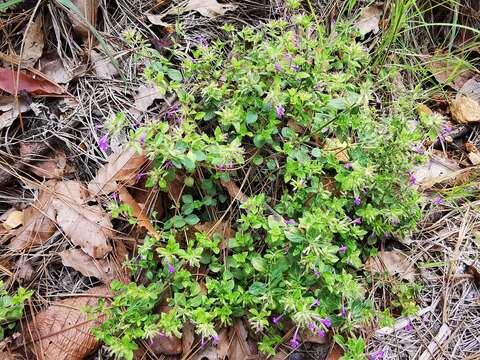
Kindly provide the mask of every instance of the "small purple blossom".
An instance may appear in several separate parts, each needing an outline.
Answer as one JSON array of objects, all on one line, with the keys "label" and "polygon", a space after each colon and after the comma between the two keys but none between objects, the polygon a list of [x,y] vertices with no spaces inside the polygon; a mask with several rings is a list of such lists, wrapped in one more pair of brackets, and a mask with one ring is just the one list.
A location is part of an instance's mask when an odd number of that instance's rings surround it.
[{"label": "small purple blossom", "polygon": [[135,175],[135,179],[137,183],[142,179],[142,177],[146,176],[146,173],[141,172]]},{"label": "small purple blossom", "polygon": [[384,353],[384,351],[380,351],[372,353],[369,356],[369,360],[374,360],[383,359]]},{"label": "small purple blossom", "polygon": [[342,245],[338,250],[339,253],[344,254],[346,253],[347,249],[346,245]]},{"label": "small purple blossom", "polygon": [[404,328],[405,331],[409,332],[413,330],[413,325],[411,321],[409,321],[407,325]]},{"label": "small purple blossom", "polygon": [[273,318],[273,320],[272,320],[275,326],[278,326],[278,324],[283,317],[283,315],[279,315],[279,316]]},{"label": "small purple blossom", "polygon": [[290,347],[291,345],[292,349],[294,349],[298,348],[299,344],[298,339],[297,341],[297,336],[299,328],[297,326],[297,328],[291,340],[290,341]]},{"label": "small purple blossom", "polygon": [[314,276],[317,278],[321,277],[320,276],[320,272],[318,270],[314,269]]},{"label": "small purple blossom", "polygon": [[320,321],[326,328],[330,328],[331,326],[331,321],[328,319],[320,319]]},{"label": "small purple blossom", "polygon": [[320,305],[320,301],[317,299],[315,299],[310,306],[312,308]]},{"label": "small purple blossom", "polygon": [[142,147],[144,146],[145,142],[145,138],[147,134],[146,132],[145,132],[141,134],[139,138],[139,142]]},{"label": "small purple blossom", "polygon": [[281,72],[282,68],[280,64],[278,63],[277,62],[274,66],[275,70],[277,73]]},{"label": "small purple blossom", "polygon": [[297,73],[301,70],[300,69],[298,66],[294,65],[291,67],[293,69],[291,70]]},{"label": "small purple blossom", "polygon": [[341,312],[341,316],[345,318],[347,317],[347,311],[344,306],[343,308],[342,306]]},{"label": "small purple blossom", "polygon": [[424,150],[422,145],[420,145],[415,147],[414,146],[413,151],[420,155],[423,155],[424,154]]},{"label": "small purple blossom", "polygon": [[349,163],[345,163],[344,166],[345,169],[352,169],[353,165],[352,167],[352,163],[348,162]]},{"label": "small purple blossom", "polygon": [[119,198],[117,193],[115,192],[114,191],[111,195],[112,199],[117,202],[118,202]]},{"label": "small purple blossom", "polygon": [[175,267],[167,260],[166,259],[166,263],[168,267],[168,272],[172,274],[175,273]]},{"label": "small purple blossom", "polygon": [[171,119],[172,118],[174,117],[176,113],[179,109],[180,105],[177,103],[170,107],[170,108],[165,114],[166,117]]},{"label": "small purple blossom", "polygon": [[355,206],[359,206],[361,203],[361,198],[357,196],[354,198],[354,202]]},{"label": "small purple blossom", "polygon": [[316,327],[314,322],[310,322],[308,326],[311,331],[314,331]]},{"label": "small purple blossom", "polygon": [[286,225],[297,225],[297,224],[294,220],[290,219],[285,219],[284,222]]},{"label": "small purple blossom", "polygon": [[362,223],[362,218],[360,217],[356,218],[352,221],[352,224],[357,225],[363,224]]},{"label": "small purple blossom", "polygon": [[209,45],[207,40],[204,36],[200,36],[197,38],[197,42],[201,45],[205,47],[209,47],[207,46]]},{"label": "small purple blossom", "polygon": [[109,147],[108,136],[106,133],[105,135],[101,137],[98,141],[98,145],[99,147],[102,151],[106,151],[110,146]]},{"label": "small purple blossom", "polygon": [[288,61],[292,61],[293,60],[293,56],[289,53],[286,53],[285,55],[285,59]]},{"label": "small purple blossom", "polygon": [[177,125],[181,125],[183,121],[183,117],[181,116],[179,116],[175,118],[175,122]]},{"label": "small purple blossom", "polygon": [[320,337],[325,337],[325,332],[323,330],[319,329],[318,328],[317,335]]},{"label": "small purple blossom", "polygon": [[168,161],[165,161],[163,165],[166,168],[164,169],[169,169],[173,168],[173,164],[170,160],[166,160]]},{"label": "small purple blossom", "polygon": [[436,198],[431,202],[435,205],[441,205],[445,203],[445,200],[439,197]]},{"label": "small purple blossom", "polygon": [[214,345],[218,345],[220,341],[220,339],[218,335],[214,335],[212,338],[212,342]]},{"label": "small purple blossom", "polygon": [[283,106],[280,105],[276,107],[276,114],[279,119],[282,119],[283,118],[285,114],[285,110]]},{"label": "small purple blossom", "polygon": [[415,174],[411,171],[407,172],[407,173],[409,176],[409,182],[411,185],[415,185],[417,182],[417,180]]}]

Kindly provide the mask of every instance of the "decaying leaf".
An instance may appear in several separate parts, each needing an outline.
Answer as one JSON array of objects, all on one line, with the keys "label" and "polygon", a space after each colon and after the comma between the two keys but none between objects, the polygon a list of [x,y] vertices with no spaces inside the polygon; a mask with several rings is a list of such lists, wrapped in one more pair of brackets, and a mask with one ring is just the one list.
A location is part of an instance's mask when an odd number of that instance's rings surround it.
[{"label": "decaying leaf", "polygon": [[417,182],[422,189],[427,189],[438,183],[447,182],[453,184],[457,184],[463,181],[468,169],[461,169],[456,161],[442,156],[440,152],[435,152],[425,163],[413,169],[413,172]]},{"label": "decaying leaf", "polygon": [[174,25],[164,22],[163,19],[164,18],[166,14],[160,15],[153,14],[149,13],[150,14],[146,14],[147,18],[153,25],[162,26],[168,33],[172,33],[175,29]]},{"label": "decaying leaf", "polygon": [[[166,336],[160,333],[150,339],[149,343],[149,348],[157,355],[163,354],[168,355],[176,355],[182,353],[182,340],[174,336]],[[159,311],[167,313],[172,309],[168,306],[161,306]]]},{"label": "decaying leaf", "polygon": [[213,18],[220,15],[224,15],[228,11],[236,10],[237,6],[232,4],[223,4],[219,3],[215,0],[189,0],[184,10],[191,11],[195,11],[199,12],[203,16]]},{"label": "decaying leaf", "polygon": [[466,81],[458,92],[457,97],[462,96],[462,95],[467,97],[478,103],[480,103],[480,76],[471,76],[473,77]]},{"label": "decaying leaf", "polygon": [[461,123],[480,122],[480,104],[474,100],[466,96],[462,95],[453,100],[450,105],[450,109],[452,116],[453,120]]},{"label": "decaying leaf", "polygon": [[339,140],[338,138],[329,138],[326,142],[324,149],[329,152],[334,153],[335,156],[337,160],[343,162],[347,162],[349,161],[348,148],[348,144]]},{"label": "decaying leaf", "polygon": [[157,86],[153,83],[144,84],[140,85],[134,98],[134,104],[131,110],[132,114],[137,117],[146,111],[152,105],[155,100],[163,98],[159,91]]},{"label": "decaying leaf", "polygon": [[45,74],[46,77],[55,82],[61,84],[67,83],[73,78],[73,74],[70,73],[65,67],[61,59],[57,57],[53,58],[41,58],[39,62],[41,72]]},{"label": "decaying leaf", "polygon": [[380,30],[379,27],[380,18],[383,12],[382,7],[378,6],[370,6],[362,11],[358,19],[354,25],[359,29],[360,34],[363,36],[372,31],[375,35]]},{"label": "decaying leaf", "polygon": [[186,322],[183,327],[182,332],[182,352],[183,356],[187,356],[188,355],[191,349],[195,339],[194,328],[191,322]]},{"label": "decaying leaf", "polygon": [[22,55],[22,65],[28,67],[32,67],[42,55],[44,46],[43,24],[43,20],[42,16],[38,16],[30,25],[24,36],[24,47]]},{"label": "decaying leaf", "polygon": [[131,147],[127,147],[120,151],[112,153],[108,158],[106,163],[97,173],[96,177],[88,184],[88,188],[92,196],[95,196],[99,194],[108,194],[119,189],[119,184],[126,185],[133,185],[135,182],[135,176],[140,170],[147,160],[144,154],[137,154],[136,150]]},{"label": "decaying leaf", "polygon": [[102,259],[96,260],[84,252],[80,249],[69,249],[59,253],[63,266],[71,267],[78,271],[83,275],[89,277],[96,277],[107,285],[114,279],[113,270],[108,259]]},{"label": "decaying leaf", "polygon": [[80,310],[86,306],[97,306],[98,298],[109,296],[109,292],[105,285],[93,288],[82,294],[84,296],[73,297],[54,303],[44,310],[35,315],[32,321],[23,327],[24,330],[20,339],[35,356],[36,359],[51,360],[82,360],[99,346],[99,341],[89,332],[92,328],[100,325],[102,319],[98,317],[93,320],[89,319],[87,314]]},{"label": "decaying leaf", "polygon": [[80,246],[86,253],[95,258],[102,258],[112,249],[107,240],[113,236],[112,225],[108,214],[99,206],[88,205],[88,192],[80,182],[74,181],[58,182],[55,186],[55,196],[52,202],[52,206],[56,212],[56,221],[67,237],[69,237],[73,244]]},{"label": "decaying leaf", "polygon": [[248,333],[244,325],[242,320],[237,320],[232,328],[231,326],[228,336],[230,340],[230,345],[228,348],[228,354],[227,352],[228,359],[246,359],[252,355],[250,351],[249,345],[247,341]]},{"label": "decaying leaf", "polygon": [[119,197],[123,204],[129,205],[132,210],[132,215],[136,218],[138,225],[146,229],[149,235],[158,239],[160,238],[160,235],[150,221],[148,217],[128,191],[125,187],[119,188]]},{"label": "decaying leaf", "polygon": [[327,356],[325,360],[338,360],[343,356],[344,352],[344,350],[338,344],[334,344],[333,348],[331,350]]},{"label": "decaying leaf", "polygon": [[232,200],[236,199],[237,200],[241,202],[239,203],[244,203],[249,199],[234,182],[230,180],[231,181],[225,182],[226,181],[221,181],[221,185],[226,189],[230,196]]},{"label": "decaying leaf", "polygon": [[24,215],[23,211],[19,211],[15,209],[11,209],[5,213],[1,218],[2,222],[2,225],[5,229],[10,230],[17,228],[22,225],[23,225],[24,219]]},{"label": "decaying leaf", "polygon": [[395,249],[391,251],[382,251],[376,256],[368,259],[364,266],[366,270],[375,273],[382,273],[387,272],[390,276],[398,275],[402,279],[412,282],[415,280],[416,272],[414,265],[408,257],[398,250]]},{"label": "decaying leaf", "polygon": [[99,0],[72,0],[72,3],[75,5],[82,17],[70,11],[69,10],[67,14],[72,24],[74,30],[77,35],[86,40],[90,34],[90,30],[86,23],[86,20],[91,26],[95,27],[96,22],[99,3]]},{"label": "decaying leaf", "polygon": [[105,57],[98,52],[99,51],[92,50],[91,53],[92,64],[96,75],[99,79],[103,79],[110,80],[115,78],[118,74],[116,67],[112,63],[109,57]]},{"label": "decaying leaf", "polygon": [[457,61],[453,62],[449,62],[445,60],[438,59],[430,62],[430,71],[438,82],[441,84],[445,84],[458,91],[464,86],[466,82],[475,75],[461,62]]},{"label": "decaying leaf", "polygon": [[18,72],[8,68],[0,68],[0,89],[12,95],[21,91],[25,91],[33,95],[63,94],[64,90],[60,86],[41,78],[35,78],[20,71],[19,80],[17,83],[17,76]]},{"label": "decaying leaf", "polygon": [[0,96],[0,129],[10,126],[17,118],[19,114],[28,111],[30,108],[28,104],[20,97],[17,97],[17,101],[14,96]]},{"label": "decaying leaf", "polygon": [[70,166],[68,166],[66,158],[65,153],[61,151],[57,151],[52,159],[38,161],[32,164],[28,164],[28,169],[34,174],[40,177],[47,179],[61,179],[64,175],[68,173],[72,170]]}]

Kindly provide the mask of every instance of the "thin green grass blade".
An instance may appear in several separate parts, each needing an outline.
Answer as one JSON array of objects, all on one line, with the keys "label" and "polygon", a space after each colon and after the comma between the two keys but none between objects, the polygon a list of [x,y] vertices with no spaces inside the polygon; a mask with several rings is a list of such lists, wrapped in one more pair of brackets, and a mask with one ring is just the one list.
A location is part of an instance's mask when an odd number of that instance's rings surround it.
[{"label": "thin green grass blade", "polygon": [[4,3],[0,3],[0,10],[6,10],[24,1],[22,0],[10,0]]}]

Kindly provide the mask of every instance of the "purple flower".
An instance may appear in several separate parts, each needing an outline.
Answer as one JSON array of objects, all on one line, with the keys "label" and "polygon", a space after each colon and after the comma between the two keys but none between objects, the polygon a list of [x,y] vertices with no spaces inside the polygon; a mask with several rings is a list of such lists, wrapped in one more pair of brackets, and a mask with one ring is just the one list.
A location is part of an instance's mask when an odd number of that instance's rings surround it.
[{"label": "purple flower", "polygon": [[421,145],[414,147],[413,151],[420,155],[423,155],[424,153],[424,151],[423,146],[419,146]]},{"label": "purple flower", "polygon": [[282,69],[280,64],[278,63],[276,63],[274,67],[275,67],[275,70],[277,73],[281,72]]},{"label": "purple flower", "polygon": [[165,114],[167,118],[172,118],[174,117],[176,112],[177,112],[179,108],[179,104],[177,103],[173,105]]},{"label": "purple flower", "polygon": [[291,67],[294,72],[299,72],[300,70],[300,68],[298,66],[294,65]]},{"label": "purple flower", "polygon": [[357,196],[354,198],[354,203],[357,207],[358,206],[361,204],[361,198]]},{"label": "purple flower", "polygon": [[329,319],[320,319],[320,321],[326,328],[330,328],[331,327],[331,323]]},{"label": "purple flower", "polygon": [[136,174],[135,177],[136,182],[139,182],[141,179],[143,177],[147,174],[145,173],[141,173],[143,172]]},{"label": "purple flower", "polygon": [[444,199],[443,199],[439,197],[436,198],[431,202],[435,205],[441,205],[445,203]]},{"label": "purple flower", "polygon": [[281,119],[283,118],[285,114],[285,110],[283,106],[280,105],[276,107],[276,113],[277,117]]},{"label": "purple flower", "polygon": [[318,270],[314,269],[314,276],[318,278],[320,277],[320,272]]},{"label": "purple flower", "polygon": [[347,310],[343,307],[342,306],[341,312],[341,316],[345,318],[347,317]]},{"label": "purple flower", "polygon": [[168,267],[168,272],[172,274],[175,273],[175,267],[167,260],[166,259],[166,263]]},{"label": "purple flower", "polygon": [[362,218],[360,217],[356,218],[352,221],[352,224],[356,225],[360,225],[362,222]]},{"label": "purple flower", "polygon": [[342,245],[338,250],[339,253],[344,254],[346,253],[347,249],[346,245]]},{"label": "purple flower", "polygon": [[141,134],[139,138],[139,142],[142,147],[144,146],[145,142],[145,138],[147,134],[146,132],[145,132]]},{"label": "purple flower", "polygon": [[164,162],[163,166],[167,169],[171,169],[173,167],[173,163],[169,160],[168,160]]},{"label": "purple flower", "polygon": [[352,163],[348,162],[349,163],[345,163],[344,166],[345,169],[352,169],[353,165],[352,167]]},{"label": "purple flower", "polygon": [[114,191],[111,195],[112,199],[117,202],[118,202],[119,198],[117,193],[115,192]]},{"label": "purple flower", "polygon": [[225,165],[227,169],[233,169],[234,166],[233,163],[229,162],[231,163],[228,163]]},{"label": "purple flower", "polygon": [[214,345],[218,345],[220,340],[219,336],[218,335],[214,335],[212,338],[212,342]]},{"label": "purple flower", "polygon": [[286,53],[285,55],[285,59],[288,61],[292,61],[293,57],[290,53]]},{"label": "purple flower", "polygon": [[411,185],[415,185],[417,182],[417,180],[415,174],[411,171],[407,172],[407,173],[409,176],[409,182]]},{"label": "purple flower", "polygon": [[277,325],[278,327],[278,324],[283,317],[283,315],[279,315],[281,316],[274,317],[273,320],[272,320],[276,327]]},{"label": "purple flower", "polygon": [[379,351],[374,353],[373,353],[369,355],[369,360],[375,360],[382,359],[384,355],[384,352],[383,351]]},{"label": "purple flower", "polygon": [[409,332],[413,330],[413,325],[411,321],[409,321],[407,325],[404,328],[405,331]]},{"label": "purple flower", "polygon": [[178,125],[182,124],[183,120],[183,117],[181,116],[179,116],[175,118],[175,123]]},{"label": "purple flower", "polygon": [[320,301],[317,299],[315,299],[310,306],[312,308],[320,305]]},{"label": "purple flower", "polygon": [[314,331],[316,327],[314,322],[310,322],[308,326],[311,331]]},{"label": "purple flower", "polygon": [[108,136],[106,133],[105,135],[101,137],[98,141],[98,145],[99,147],[102,151],[106,151],[109,147]]},{"label": "purple flower", "polygon": [[297,225],[297,224],[294,220],[290,219],[285,219],[284,222],[286,225]]},{"label": "purple flower", "polygon": [[209,45],[207,39],[203,36],[199,36],[197,39],[198,43],[203,46],[205,47],[209,47],[207,46]]},{"label": "purple flower", "polygon": [[299,331],[298,326],[297,328],[291,340],[290,339],[290,344],[293,349],[296,349],[299,345],[299,343],[297,339],[298,329]]},{"label": "purple flower", "polygon": [[320,337],[325,337],[325,332],[323,330],[319,329],[318,328],[317,335]]}]

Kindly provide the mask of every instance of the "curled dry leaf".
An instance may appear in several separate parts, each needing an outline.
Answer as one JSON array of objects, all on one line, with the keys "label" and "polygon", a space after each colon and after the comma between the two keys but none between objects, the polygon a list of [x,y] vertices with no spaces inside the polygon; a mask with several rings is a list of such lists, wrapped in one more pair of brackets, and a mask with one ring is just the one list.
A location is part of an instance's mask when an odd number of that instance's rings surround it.
[{"label": "curled dry leaf", "polygon": [[215,0],[189,0],[184,10],[191,11],[196,11],[202,15],[206,17],[213,18],[220,15],[224,15],[228,11],[236,10],[237,6],[233,4],[223,4],[219,3]]},{"label": "curled dry leaf", "polygon": [[155,100],[164,98],[159,91],[157,86],[153,83],[149,83],[140,85],[134,97],[134,104],[132,109],[130,110],[133,116],[137,117],[144,113],[151,106]]},{"label": "curled dry leaf", "polygon": [[23,52],[21,58],[21,65],[28,67],[32,67],[42,55],[44,46],[43,23],[43,19],[41,15],[40,15],[31,23],[26,32],[24,38],[24,45]]},{"label": "curled dry leaf", "polygon": [[67,83],[73,78],[73,74],[68,71],[65,67],[61,59],[57,57],[52,58],[41,58],[39,62],[41,72],[45,74],[46,77],[55,82],[61,84]]},{"label": "curled dry leaf", "polygon": [[[435,60],[430,61],[430,71],[438,82],[441,84],[445,84],[458,91],[463,87],[468,80],[474,77],[474,73],[471,71],[460,62],[458,61],[450,62],[446,60],[438,59],[433,59]],[[445,59],[449,59],[449,56],[444,55]],[[428,58],[432,58],[430,55]]]},{"label": "curled dry leaf", "polygon": [[6,96],[0,96],[0,129],[10,126],[17,118],[19,114],[27,111],[31,108],[22,97]]},{"label": "curled dry leaf", "polygon": [[242,320],[237,320],[234,325],[234,326],[230,328],[228,335],[230,342],[227,353],[228,359],[248,359],[251,355],[250,347],[247,341],[248,333],[244,325]]},{"label": "curled dry leaf", "polygon": [[468,175],[468,169],[461,169],[456,161],[442,156],[442,153],[435,151],[425,163],[413,169],[413,172],[418,183],[421,189],[427,189],[439,183],[447,182],[451,184],[457,185],[463,182]]},{"label": "curled dry leaf", "polygon": [[370,257],[364,265],[365,270],[375,273],[382,273],[387,272],[390,276],[398,275],[402,279],[412,282],[415,280],[416,272],[414,265],[407,256],[400,251],[395,249],[394,250],[381,252],[376,257]]},{"label": "curled dry leaf", "polygon": [[120,186],[119,183],[125,185],[133,185],[135,182],[135,176],[147,160],[144,154],[137,154],[136,150],[131,147],[127,147],[120,151],[112,153],[108,158],[106,163],[97,173],[96,177],[87,185],[92,197],[101,194],[107,194],[117,190]]},{"label": "curled dry leaf", "polygon": [[22,225],[23,225],[24,221],[24,215],[23,211],[19,211],[15,209],[11,209],[5,213],[2,217],[2,225],[5,229],[10,230],[17,228]]},{"label": "curled dry leaf", "polygon": [[94,320],[89,319],[86,314],[81,309],[86,306],[96,306],[99,298],[109,296],[109,291],[105,286],[93,287],[79,297],[73,297],[60,301],[54,303],[44,310],[35,315],[32,321],[23,327],[24,330],[20,339],[35,356],[36,359],[51,360],[81,360],[96,349],[99,344],[98,340],[89,332],[92,328],[98,326],[101,322],[101,317]]},{"label": "curled dry leaf", "polygon": [[480,104],[474,100],[466,96],[462,95],[453,100],[450,105],[450,109],[452,116],[453,120],[461,123],[480,122]]},{"label": "curled dry leaf", "polygon": [[375,35],[380,30],[379,27],[380,18],[383,12],[382,7],[378,6],[370,6],[362,11],[358,19],[354,25],[359,29],[360,34],[363,36],[372,31]]},{"label": "curled dry leaf", "polygon": [[150,221],[148,217],[128,191],[125,187],[119,189],[119,197],[121,201],[127,205],[129,205],[132,210],[132,214],[137,220],[138,225],[146,229],[149,235],[158,239],[160,238],[160,235]]},{"label": "curled dry leaf", "polygon": [[108,239],[113,236],[112,227],[109,216],[100,206],[92,206],[87,204],[88,198],[88,193],[82,184],[76,181],[65,181],[56,183],[55,190],[55,197],[52,202],[52,206],[56,212],[56,220],[58,224],[62,229],[67,237],[69,237],[73,244],[80,246],[86,253],[95,258],[101,258],[111,251],[111,247],[108,243]]},{"label": "curled dry leaf", "polygon": [[95,27],[96,22],[99,3],[99,0],[71,0],[78,10],[82,17],[70,11],[69,10],[67,14],[72,24],[74,31],[78,35],[83,39],[87,39],[90,34],[90,30],[86,23],[86,20],[91,26]]},{"label": "curled dry leaf", "polygon": [[80,249],[70,249],[58,253],[61,258],[63,266],[71,267],[78,271],[83,275],[89,277],[96,277],[107,285],[114,279],[113,270],[108,260],[106,259],[102,259],[96,260],[84,252]]},{"label": "curled dry leaf", "polygon": [[118,75],[118,71],[112,63],[109,57],[105,57],[98,52],[92,49],[91,56],[92,64],[97,77],[100,79],[104,79],[109,80],[114,79]]},{"label": "curled dry leaf", "polygon": [[230,196],[232,200],[236,199],[240,201],[240,203],[244,203],[249,199],[234,182],[230,180],[231,181],[225,182],[226,181],[221,181],[221,185],[226,189]]},{"label": "curled dry leaf", "polygon": [[70,173],[73,169],[67,164],[67,160],[64,152],[60,151],[56,151],[53,157],[55,158],[36,162],[32,164],[27,165],[28,169],[34,174],[40,177],[47,179],[60,179],[66,174]]},{"label": "curled dry leaf", "polygon": [[17,76],[18,72],[8,68],[0,68],[0,89],[12,95],[21,91],[25,91],[32,95],[62,94],[65,90],[58,85],[50,81],[44,79],[36,78],[22,72],[21,71],[17,83]]}]

